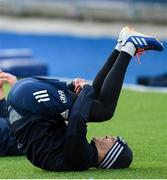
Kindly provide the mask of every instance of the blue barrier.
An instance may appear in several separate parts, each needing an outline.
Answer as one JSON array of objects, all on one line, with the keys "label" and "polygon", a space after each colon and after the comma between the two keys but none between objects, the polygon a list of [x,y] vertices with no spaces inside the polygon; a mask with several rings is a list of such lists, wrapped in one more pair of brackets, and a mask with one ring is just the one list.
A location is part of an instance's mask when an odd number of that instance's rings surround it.
[{"label": "blue barrier", "polygon": [[37,76],[41,76],[45,75],[46,77],[48,71],[46,63],[43,63],[36,61],[21,59],[14,59],[12,60],[0,60],[0,69],[1,69],[6,72],[8,72],[18,77],[22,77]]},{"label": "blue barrier", "polygon": [[30,49],[3,49],[5,50],[0,50],[0,60],[3,59],[3,60],[6,59],[13,59],[17,58],[15,59],[22,58],[32,58],[33,56],[32,50]]},{"label": "blue barrier", "polygon": [[31,49],[0,49],[0,69],[6,72],[8,72],[19,77],[24,77],[46,75],[44,76],[48,75],[48,70],[47,63],[42,62],[38,61],[33,58],[33,54]]}]

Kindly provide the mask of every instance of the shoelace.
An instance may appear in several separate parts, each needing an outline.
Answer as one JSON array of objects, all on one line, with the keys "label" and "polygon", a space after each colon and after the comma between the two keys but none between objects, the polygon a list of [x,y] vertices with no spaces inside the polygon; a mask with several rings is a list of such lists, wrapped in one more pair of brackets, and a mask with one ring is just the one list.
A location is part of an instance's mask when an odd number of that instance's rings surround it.
[{"label": "shoelace", "polygon": [[142,55],[145,53],[145,49],[143,48],[138,48],[136,54],[138,64],[141,64],[140,57]]},{"label": "shoelace", "polygon": [[136,54],[138,64],[141,64],[140,57],[141,54],[142,56],[145,52],[145,50],[148,50],[153,49],[153,46],[147,46],[149,47],[142,48],[138,48],[136,53],[135,56]]}]

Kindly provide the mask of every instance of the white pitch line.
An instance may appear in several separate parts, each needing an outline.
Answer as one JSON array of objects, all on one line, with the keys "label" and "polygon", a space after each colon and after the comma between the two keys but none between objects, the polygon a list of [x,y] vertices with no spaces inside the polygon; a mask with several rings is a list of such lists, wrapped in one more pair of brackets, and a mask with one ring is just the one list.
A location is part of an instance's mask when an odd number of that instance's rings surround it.
[{"label": "white pitch line", "polygon": [[124,84],[123,86],[123,90],[124,89],[140,92],[144,92],[148,93],[152,92],[157,93],[167,93],[167,87],[151,87],[139,85],[128,84]]},{"label": "white pitch line", "polygon": [[[124,83],[123,85],[123,89],[128,90],[140,92],[147,93],[153,92],[154,93],[167,93],[167,87],[150,87],[141,85],[129,84]],[[72,82],[73,79],[72,78],[60,77],[49,77],[52,78],[58,79],[64,81],[68,83]],[[89,84],[92,84],[92,81],[91,80],[87,80]]]}]

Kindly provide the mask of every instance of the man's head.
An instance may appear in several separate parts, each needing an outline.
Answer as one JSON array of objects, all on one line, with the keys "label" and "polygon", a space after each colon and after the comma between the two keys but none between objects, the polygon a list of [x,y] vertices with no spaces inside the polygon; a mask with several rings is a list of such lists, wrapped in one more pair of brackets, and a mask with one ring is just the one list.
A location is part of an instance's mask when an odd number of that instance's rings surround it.
[{"label": "man's head", "polygon": [[93,138],[92,142],[93,141],[94,142],[98,152],[99,162],[99,168],[103,168],[108,169],[112,168],[115,169],[124,168],[128,168],[131,163],[133,159],[133,156],[132,151],[128,146],[126,142],[121,138],[123,137],[118,137],[107,136],[103,137]]}]

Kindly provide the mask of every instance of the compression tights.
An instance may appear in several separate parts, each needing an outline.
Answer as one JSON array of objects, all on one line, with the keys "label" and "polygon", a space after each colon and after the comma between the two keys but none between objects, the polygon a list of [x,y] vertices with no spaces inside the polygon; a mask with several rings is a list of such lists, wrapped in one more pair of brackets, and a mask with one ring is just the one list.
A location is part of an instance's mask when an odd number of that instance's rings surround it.
[{"label": "compression tights", "polygon": [[103,66],[98,73],[95,78],[92,85],[95,90],[95,99],[92,104],[90,111],[89,118],[89,122],[98,122],[105,121],[111,119],[114,113],[120,93],[125,75],[128,65],[132,57],[128,53],[121,51],[120,53],[118,50],[114,49],[114,50]]}]

